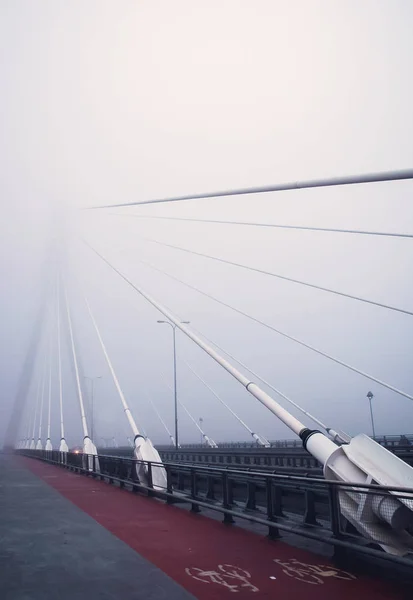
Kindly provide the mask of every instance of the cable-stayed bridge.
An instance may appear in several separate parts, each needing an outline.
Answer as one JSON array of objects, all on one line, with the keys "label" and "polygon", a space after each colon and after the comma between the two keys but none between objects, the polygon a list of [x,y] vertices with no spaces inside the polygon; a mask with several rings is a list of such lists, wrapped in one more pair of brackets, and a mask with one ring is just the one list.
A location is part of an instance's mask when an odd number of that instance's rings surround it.
[{"label": "cable-stayed bridge", "polygon": [[[305,335],[284,329],[282,322],[261,317],[215,293],[190,281],[186,274],[179,276],[142,255],[132,256],[131,262],[196,293],[213,307],[218,306],[243,319],[246,327],[260,327],[278,339],[287,340],[304,351],[359,377],[366,389],[374,386],[375,393],[368,392],[372,432],[351,435],[332,420],[326,421],[284,390],[235,352],[216,340],[212,333],[170,308],[170,297],[156,296],[115,257],[119,249],[95,241],[93,229],[81,233],[75,228],[66,230],[55,242],[54,258],[50,261],[46,297],[33,333],[9,427],[6,446],[32,458],[78,472],[176,503],[189,503],[193,512],[206,509],[218,511],[227,523],[243,517],[269,527],[271,537],[294,532],[306,539],[322,540],[337,550],[353,551],[371,559],[387,561],[399,567],[409,567],[413,546],[413,472],[409,435],[394,441],[376,436],[373,409],[376,390],[386,390],[394,403],[413,400],[413,391],[401,387],[378,372],[369,372],[339,355],[311,342]],[[166,377],[161,361],[155,359],[147,378],[139,378],[132,392],[126,390],[112,351],[113,335],[106,334],[111,327],[99,317],[90,293],[88,276],[78,270],[79,259],[111,274],[112,287],[100,286],[99,295],[109,295],[113,304],[119,289],[128,289],[156,312],[158,324],[170,326],[172,338],[172,378]],[[323,187],[365,185],[413,179],[413,169],[288,183],[270,186],[220,191],[94,207],[87,211],[90,220],[108,208],[120,210],[107,218],[159,220],[171,225],[176,221],[201,222],[212,228],[216,226],[304,231],[316,236],[329,234],[410,243],[413,232],[366,230],[251,221],[191,218],[120,212],[126,207],[187,203],[209,198],[241,197],[287,191]],[[313,281],[290,276],[277,270],[228,259],[215,252],[198,252],[187,243],[171,244],[155,238],[143,238],[145,248],[166,248],[172,258],[182,253],[199,259],[199,269],[213,277],[213,267],[224,264],[243,273],[246,287],[249,277],[260,277],[295,286],[298,295],[304,289],[331,298],[408,320],[413,314],[412,307],[384,301]],[[265,432],[256,429],[252,419],[243,417],[242,404],[235,404],[217,389],[214,378],[200,373],[193,357],[199,351],[244,390],[244,400],[265,407],[269,425]],[[242,461],[227,459],[241,454],[233,449],[224,453],[208,430],[211,402],[241,430],[254,447],[242,449]],[[118,424],[101,436],[99,429],[100,404],[96,390],[109,378],[115,391],[110,401],[124,422],[120,440]],[[181,397],[180,388],[186,377],[193,377],[209,396],[200,416]],[[85,357],[81,341],[87,330],[94,336],[88,347],[101,356],[106,371],[93,376],[84,372]],[[145,402],[163,429],[166,445],[154,444],[136,407]],[[172,420],[151,394],[151,377],[160,382],[173,408]],[[267,433],[280,420],[297,442],[277,448],[276,440]],[[180,424],[184,416],[193,428],[193,438],[200,443],[199,453],[186,448]],[[193,349],[182,356],[177,345],[177,336]],[[74,406],[77,412],[78,432],[69,439],[67,423],[73,432]],[[301,509],[298,499],[304,489],[303,524],[295,521]],[[130,448],[119,458],[118,445]],[[260,289],[255,278],[253,284],[259,295]]]}]

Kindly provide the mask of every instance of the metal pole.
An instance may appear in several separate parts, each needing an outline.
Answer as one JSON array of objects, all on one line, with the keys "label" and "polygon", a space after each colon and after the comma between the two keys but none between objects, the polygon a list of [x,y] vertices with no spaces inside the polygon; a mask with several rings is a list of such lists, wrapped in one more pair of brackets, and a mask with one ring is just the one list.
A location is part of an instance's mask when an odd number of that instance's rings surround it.
[{"label": "metal pole", "polygon": [[369,391],[367,395],[367,397],[369,401],[370,412],[372,428],[373,438],[374,440],[376,436],[375,434],[375,430],[373,414],[372,403],[373,396],[372,392]]},{"label": "metal pole", "polygon": [[174,374],[174,400],[175,422],[175,446],[177,450],[179,448],[178,427],[178,415],[177,392],[177,385],[176,362],[176,326],[172,325],[173,333],[173,352]]},{"label": "metal pole", "polygon": [[[174,380],[174,403],[175,425],[175,448],[177,449],[179,448],[178,429],[178,411],[177,388],[176,360],[176,324],[169,321],[158,320],[157,323],[162,324],[166,324],[171,326],[173,331],[173,358]],[[189,324],[189,321],[181,321],[180,324]]]}]

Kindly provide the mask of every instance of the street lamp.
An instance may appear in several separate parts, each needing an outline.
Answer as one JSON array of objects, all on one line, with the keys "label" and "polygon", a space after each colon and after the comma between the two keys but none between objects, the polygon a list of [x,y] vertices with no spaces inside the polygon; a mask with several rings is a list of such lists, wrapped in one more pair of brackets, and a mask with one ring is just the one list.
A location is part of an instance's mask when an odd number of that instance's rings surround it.
[{"label": "street lamp", "polygon": [[[158,320],[157,323],[162,324],[166,324],[171,326],[173,331],[173,358],[174,380],[174,402],[175,424],[175,446],[177,450],[179,448],[178,431],[178,416],[177,393],[177,388],[176,365],[176,325],[168,321]],[[189,324],[189,321],[181,321],[182,324]]]},{"label": "street lamp", "polygon": [[84,378],[91,381],[91,438],[93,442],[94,436],[94,381],[102,378],[102,376],[98,376],[93,378],[91,377],[84,376]]},{"label": "street lamp", "polygon": [[370,390],[367,394],[367,397],[369,401],[370,411],[371,420],[372,428],[373,438],[374,440],[376,436],[375,433],[375,429],[374,422],[372,404],[373,394]]}]

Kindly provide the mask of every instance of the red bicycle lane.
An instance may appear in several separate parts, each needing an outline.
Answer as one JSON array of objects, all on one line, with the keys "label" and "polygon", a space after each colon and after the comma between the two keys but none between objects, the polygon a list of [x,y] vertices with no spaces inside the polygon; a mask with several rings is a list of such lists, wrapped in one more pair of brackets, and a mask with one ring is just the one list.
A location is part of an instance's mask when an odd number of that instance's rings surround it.
[{"label": "red bicycle lane", "polygon": [[291,599],[299,598],[304,592],[306,598],[321,600],[327,599],[346,600],[351,596],[356,599],[398,600],[411,597],[409,593],[386,582],[343,571],[324,558],[310,552],[293,547],[279,540],[273,541],[236,526],[228,526],[199,514],[195,514],[150,498],[140,496],[85,476],[73,473],[62,468],[31,459],[22,458],[23,464],[34,473],[141,555],[159,568],[200,600],[221,600],[236,592],[241,600],[249,597]]}]

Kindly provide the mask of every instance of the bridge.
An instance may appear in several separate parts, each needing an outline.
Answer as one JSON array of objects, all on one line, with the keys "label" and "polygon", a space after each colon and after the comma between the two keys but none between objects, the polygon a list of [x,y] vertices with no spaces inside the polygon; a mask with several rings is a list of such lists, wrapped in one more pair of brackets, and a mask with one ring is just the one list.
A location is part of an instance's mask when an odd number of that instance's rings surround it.
[{"label": "bridge", "polygon": [[[413,401],[412,394],[331,354],[229,305],[230,309],[369,381],[376,393],[368,392],[372,434],[348,434],[334,423],[326,423],[239,358],[172,311],[86,238],[72,240],[83,261],[91,259],[118,278],[162,317],[157,323],[172,328],[172,377],[170,382],[156,360],[155,370],[173,407],[173,427],[168,421],[170,417],[144,381],[136,382],[136,393],[147,397],[147,406],[163,431],[164,440],[154,444],[135,415],[137,406],[125,390],[111,349],[115,341],[105,334],[105,324],[100,319],[66,246],[55,244],[56,259],[49,265],[44,297],[33,332],[11,418],[1,464],[6,495],[1,513],[6,531],[6,550],[13,566],[6,588],[10,598],[16,598],[16,579],[23,577],[26,586],[33,570],[42,576],[36,581],[37,598],[46,598],[52,575],[43,580],[42,563],[49,547],[57,548],[56,561],[70,562],[78,584],[59,579],[61,597],[90,597],[91,591],[83,567],[87,564],[103,598],[106,590],[122,589],[123,598],[222,598],[233,591],[244,597],[259,592],[263,598],[288,590],[296,596],[309,586],[319,599],[333,593],[339,598],[351,595],[398,599],[413,582],[413,435],[377,435],[372,402],[379,389]],[[220,369],[244,389],[245,402],[259,402],[268,412],[268,421],[280,422],[297,437],[270,441],[269,434],[258,431],[252,419],[240,415],[240,406],[216,390],[215,382],[198,371],[194,361],[181,355],[177,332]],[[413,170],[328,179],[153,200],[148,203],[191,201],[201,198],[276,192],[282,190],[413,179]],[[206,427],[212,426],[207,404],[203,405],[203,418],[197,418],[188,396],[182,401],[180,390],[186,376],[192,376],[227,417],[244,430],[247,442],[216,441]],[[202,257],[291,282],[382,310],[412,315],[409,310],[241,264],[204,253]],[[95,350],[100,353],[107,370],[94,377],[84,375],[85,347],[80,341],[86,330],[95,335]],[[110,405],[118,407],[116,420],[104,432],[99,417],[104,408],[97,392],[111,379]],[[190,443],[188,426],[181,427],[184,414],[203,443]],[[42,540],[39,552],[27,552],[27,536]],[[15,562],[20,553],[24,556],[23,576]],[[351,235],[388,235],[384,232],[355,232]],[[26,535],[16,540],[16,529],[24,526]],[[73,416],[74,398],[78,406],[77,427]],[[134,589],[134,574],[139,579],[140,593]],[[214,302],[224,302],[194,287]],[[127,428],[118,434],[121,416]],[[57,544],[53,528],[63,536]],[[181,251],[200,254],[187,248],[173,247]]]},{"label": "bridge", "polygon": [[1,0],[0,5],[0,192],[1,204],[0,253],[0,600],[225,600],[229,597],[286,600],[410,600],[413,596],[413,380],[412,376],[413,166],[413,72],[413,2],[406,1],[158,0]]}]

